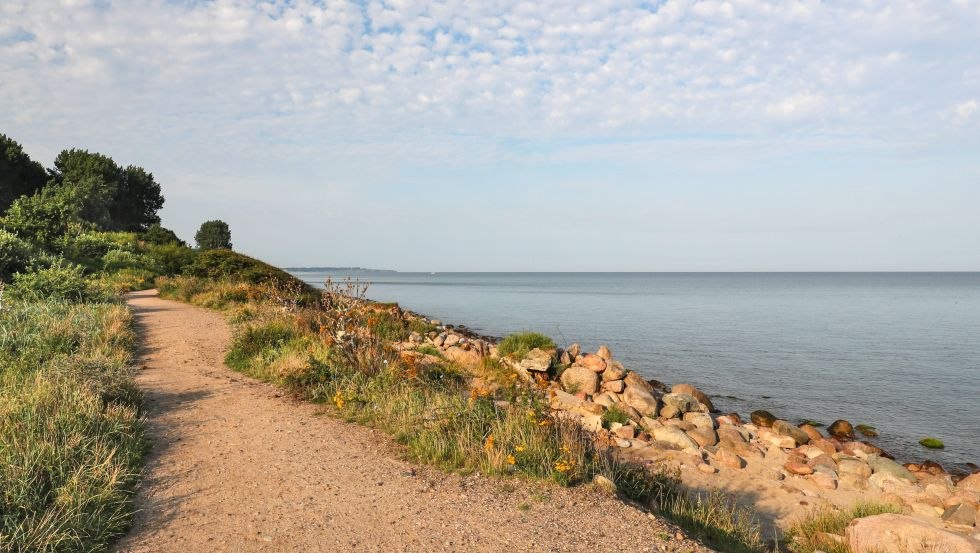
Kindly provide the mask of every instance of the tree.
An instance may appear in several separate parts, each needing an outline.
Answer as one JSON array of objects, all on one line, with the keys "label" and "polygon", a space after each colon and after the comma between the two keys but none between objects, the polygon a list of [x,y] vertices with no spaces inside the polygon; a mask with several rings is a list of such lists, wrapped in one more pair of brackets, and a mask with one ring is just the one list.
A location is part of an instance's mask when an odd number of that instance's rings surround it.
[{"label": "tree", "polygon": [[175,244],[182,246],[186,246],[183,240],[178,237],[175,232],[162,226],[158,223],[153,223],[140,237],[142,240],[149,243],[158,245]]},{"label": "tree", "polygon": [[59,191],[51,187],[45,187],[33,195],[20,197],[13,202],[0,223],[3,228],[25,240],[39,244],[49,249],[53,248],[57,239],[67,233],[73,218],[74,209],[70,203],[70,199]]},{"label": "tree", "polygon": [[202,224],[195,236],[198,248],[202,250],[219,249],[232,249],[230,228],[226,223],[220,220],[211,220]]},{"label": "tree", "polygon": [[106,229],[112,228],[112,219],[110,211],[114,200],[125,179],[125,172],[108,156],[79,149],[63,150],[55,160],[53,173],[57,187],[72,200],[78,217]]},{"label": "tree", "polygon": [[160,218],[157,214],[164,203],[160,185],[156,182],[152,174],[147,172],[141,167],[130,165],[124,171],[124,177],[117,188],[109,210],[113,229],[137,232],[146,230],[155,224],[159,226]]},{"label": "tree", "polygon": [[48,175],[43,166],[39,163],[30,159],[20,144],[0,132],[0,214],[4,214],[16,198],[23,196],[30,196],[43,187],[48,180]]}]

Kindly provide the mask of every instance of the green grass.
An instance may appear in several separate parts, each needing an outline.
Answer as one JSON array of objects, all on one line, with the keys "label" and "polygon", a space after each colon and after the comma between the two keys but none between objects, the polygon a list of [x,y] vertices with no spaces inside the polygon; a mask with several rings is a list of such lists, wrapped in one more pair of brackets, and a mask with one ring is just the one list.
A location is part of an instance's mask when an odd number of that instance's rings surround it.
[{"label": "green grass", "polygon": [[0,312],[0,367],[0,499],[0,551],[29,552],[103,551],[112,539],[127,530],[131,514],[130,500],[145,450],[143,423],[139,416],[140,395],[132,383],[129,368],[135,343],[127,309],[111,303],[89,304],[34,300],[5,302]]},{"label": "green grass", "polygon": [[901,509],[895,505],[879,503],[859,503],[846,510],[842,510],[831,507],[825,507],[812,511],[793,524],[787,531],[785,537],[790,551],[794,553],[812,553],[816,551],[823,551],[827,553],[851,553],[850,548],[845,544],[838,543],[821,537],[822,534],[830,534],[843,535],[846,527],[853,519],[887,513],[900,513]]},{"label": "green grass", "polygon": [[616,405],[614,405],[602,413],[602,418],[603,424],[606,428],[610,427],[611,423],[617,423],[625,425],[630,423],[629,415]]},{"label": "green grass", "polygon": [[509,356],[517,360],[523,359],[531,350],[536,348],[545,349],[552,349],[556,347],[552,339],[542,334],[535,332],[522,332],[513,334],[502,340],[498,346],[498,354],[501,356]]},{"label": "green grass", "polygon": [[700,540],[710,547],[729,553],[765,553],[769,551],[762,536],[760,526],[752,510],[738,505],[730,496],[722,492],[698,493],[676,491],[675,493],[663,495],[659,505],[659,512],[666,518],[684,528],[689,535]]}]

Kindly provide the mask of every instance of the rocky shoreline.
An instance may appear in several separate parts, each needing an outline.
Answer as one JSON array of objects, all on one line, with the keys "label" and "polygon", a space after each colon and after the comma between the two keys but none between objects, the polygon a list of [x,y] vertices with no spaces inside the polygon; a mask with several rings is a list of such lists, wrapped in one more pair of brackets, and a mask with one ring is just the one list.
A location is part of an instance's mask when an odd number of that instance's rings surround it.
[{"label": "rocky shoreline", "polygon": [[[566,348],[533,349],[521,358],[498,355],[499,339],[394,307],[402,318],[430,324],[434,329],[425,333],[412,332],[408,340],[394,345],[403,355],[417,361],[448,359],[465,368],[476,368],[488,358],[504,363],[525,381],[536,384],[550,399],[553,417],[571,419],[593,433],[597,442],[615,449],[622,457],[646,462],[669,463],[678,468],[686,486],[699,489],[725,489],[760,512],[775,531],[808,510],[821,505],[845,506],[862,501],[891,502],[906,513],[888,524],[922,524],[938,533],[937,543],[956,535],[975,545],[980,538],[980,471],[952,475],[936,462],[901,463],[870,441],[860,439],[854,426],[846,420],[837,420],[824,431],[808,424],[794,424],[762,410],[752,412],[747,422],[739,414],[717,412],[709,395],[687,382],[670,385],[644,378],[617,361],[607,346],[587,353],[576,343]],[[492,383],[473,382],[474,387],[493,387]]]}]

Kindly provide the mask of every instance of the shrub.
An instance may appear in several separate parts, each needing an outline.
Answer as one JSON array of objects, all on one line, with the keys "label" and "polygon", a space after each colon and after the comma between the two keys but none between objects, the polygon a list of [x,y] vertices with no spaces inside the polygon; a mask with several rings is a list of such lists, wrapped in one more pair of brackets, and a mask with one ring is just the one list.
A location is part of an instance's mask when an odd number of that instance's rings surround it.
[{"label": "shrub", "polygon": [[154,245],[149,248],[147,253],[155,269],[164,275],[173,276],[181,273],[194,262],[197,252],[185,246],[171,243],[172,244]]},{"label": "shrub", "polygon": [[73,237],[66,236],[62,238],[63,245],[61,249],[65,256],[77,260],[99,260],[110,251],[118,248],[118,244],[111,233],[101,232],[85,232]]},{"label": "shrub", "polygon": [[39,300],[44,299],[53,299],[73,302],[94,301],[107,301],[110,297],[106,290],[93,285],[85,276],[83,270],[80,266],[59,260],[50,267],[27,273],[19,273],[14,278],[14,284],[11,290],[13,297]]},{"label": "shrub", "polygon": [[229,227],[225,222],[218,220],[207,221],[201,225],[195,236],[196,242],[200,250],[225,249],[232,249],[231,239],[231,235]]},{"label": "shrub", "polygon": [[630,416],[615,404],[602,414],[602,420],[605,427],[609,429],[610,423],[629,424],[630,420]]},{"label": "shrub", "polygon": [[901,509],[895,505],[879,503],[858,503],[848,509],[842,510],[828,506],[811,511],[792,524],[784,536],[789,544],[789,549],[794,553],[811,553],[815,551],[824,551],[828,553],[851,553],[846,545],[824,538],[824,534],[842,535],[850,522],[855,519],[885,513],[900,513]]},{"label": "shrub", "polygon": [[32,196],[22,196],[13,202],[3,219],[2,224],[3,228],[27,241],[33,242],[47,248],[53,248],[59,238],[67,233],[73,216],[74,210],[70,203],[61,195],[47,187]]},{"label": "shrub", "polygon": [[106,253],[101,259],[103,270],[112,272],[124,269],[151,268],[154,262],[147,256],[124,250],[114,249]]},{"label": "shrub", "polygon": [[291,325],[283,321],[274,320],[259,326],[246,327],[237,334],[225,359],[227,365],[239,371],[247,371],[252,361],[270,351],[281,347],[291,340],[299,337],[299,332]]},{"label": "shrub", "polygon": [[30,265],[32,257],[33,249],[29,244],[12,233],[0,229],[0,281],[4,281],[9,282],[15,273],[22,272],[26,270]]},{"label": "shrub", "polygon": [[529,351],[536,348],[545,349],[554,349],[555,345],[552,339],[542,334],[534,332],[521,332],[512,334],[499,343],[498,348],[498,353],[502,356],[510,356],[518,360],[523,359]]},{"label": "shrub", "polygon": [[186,269],[186,273],[190,275],[213,280],[238,280],[257,284],[271,281],[290,282],[295,282],[306,288],[310,288],[287,272],[252,258],[226,249],[215,249],[200,252]]},{"label": "shrub", "polygon": [[150,244],[157,245],[169,245],[186,246],[186,243],[177,236],[174,231],[161,226],[158,222],[148,227],[147,231],[140,235],[140,239]]}]

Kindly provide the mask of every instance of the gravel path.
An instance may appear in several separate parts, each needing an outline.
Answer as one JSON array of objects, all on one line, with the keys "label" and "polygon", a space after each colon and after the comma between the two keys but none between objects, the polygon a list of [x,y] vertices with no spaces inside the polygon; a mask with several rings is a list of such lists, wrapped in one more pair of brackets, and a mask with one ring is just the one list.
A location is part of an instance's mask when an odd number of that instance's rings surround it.
[{"label": "gravel path", "polygon": [[143,337],[142,369],[136,378],[146,396],[152,450],[136,502],[138,511],[131,533],[116,544],[119,552],[376,551],[639,551],[710,552],[693,541],[673,538],[677,529],[638,510],[586,488],[564,489],[544,483],[510,479],[449,475],[403,460],[397,445],[379,431],[341,422],[321,413],[322,408],[285,397],[274,388],[226,369],[222,361],[231,333],[220,313],[161,299],[150,291],[132,294],[129,299]]}]

